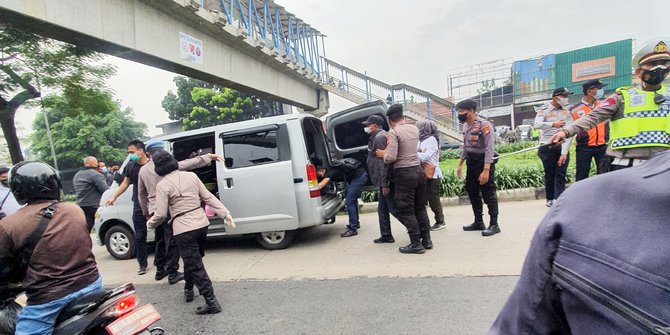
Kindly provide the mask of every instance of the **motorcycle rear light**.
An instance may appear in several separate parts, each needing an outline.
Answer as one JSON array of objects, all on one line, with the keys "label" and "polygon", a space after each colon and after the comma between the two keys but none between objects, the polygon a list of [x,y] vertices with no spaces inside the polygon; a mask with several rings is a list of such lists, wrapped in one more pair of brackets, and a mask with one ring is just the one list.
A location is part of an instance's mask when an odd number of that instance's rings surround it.
[{"label": "motorcycle rear light", "polygon": [[137,297],[134,293],[125,297],[117,303],[113,313],[114,314],[118,316],[125,314],[133,310],[137,305]]}]

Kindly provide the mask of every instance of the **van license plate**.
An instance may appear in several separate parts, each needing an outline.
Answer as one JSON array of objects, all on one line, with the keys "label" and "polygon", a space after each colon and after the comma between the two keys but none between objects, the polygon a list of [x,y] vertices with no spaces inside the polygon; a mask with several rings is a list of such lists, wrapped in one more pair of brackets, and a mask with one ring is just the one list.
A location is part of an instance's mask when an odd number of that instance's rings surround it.
[{"label": "van license plate", "polygon": [[144,330],[161,318],[161,317],[153,305],[147,304],[129,313],[110,324],[105,328],[110,335],[134,335]]}]

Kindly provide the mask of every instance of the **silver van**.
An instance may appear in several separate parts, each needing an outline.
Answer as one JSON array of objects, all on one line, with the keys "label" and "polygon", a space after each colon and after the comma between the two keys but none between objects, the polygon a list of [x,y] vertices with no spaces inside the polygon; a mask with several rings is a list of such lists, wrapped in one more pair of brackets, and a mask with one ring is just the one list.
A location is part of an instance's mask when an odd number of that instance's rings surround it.
[{"label": "silver van", "polygon": [[[216,162],[209,166],[194,170],[208,189],[220,199],[232,213],[236,223],[236,228],[225,227],[220,219],[212,217],[208,236],[254,234],[261,247],[269,249],[282,249],[288,247],[294,239],[296,230],[334,221],[335,216],[342,207],[342,190],[334,185],[324,192],[319,192],[316,171],[317,166],[330,166],[332,157],[323,122],[314,116],[302,114],[287,114],[277,116],[182,132],[157,138],[166,142],[166,148],[179,160],[186,159],[195,154],[216,153],[225,157],[225,162]],[[118,259],[128,259],[134,256],[134,244],[132,214],[131,189],[118,198],[113,206],[101,206],[96,214],[95,235],[99,245],[105,245],[112,256]],[[119,184],[115,183],[102,197],[101,205],[113,194]],[[346,145],[347,150],[361,149],[362,140],[357,140],[356,146]],[[335,123],[335,117],[332,124],[335,134],[339,134],[339,121]],[[366,115],[355,118],[359,125],[365,119]],[[153,241],[153,234],[149,231],[148,242]],[[364,109],[362,113],[369,113]],[[359,131],[363,133],[361,125]]]}]

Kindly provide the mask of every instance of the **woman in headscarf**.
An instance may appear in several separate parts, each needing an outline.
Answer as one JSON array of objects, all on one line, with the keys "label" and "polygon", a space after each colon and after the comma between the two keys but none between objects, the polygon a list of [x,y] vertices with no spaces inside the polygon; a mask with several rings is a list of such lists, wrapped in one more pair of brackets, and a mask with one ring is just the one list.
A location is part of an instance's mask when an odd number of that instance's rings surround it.
[{"label": "woman in headscarf", "polygon": [[155,173],[164,178],[156,185],[156,209],[153,215],[147,222],[148,228],[153,229],[164,222],[170,214],[173,228],[173,234],[184,262],[185,288],[185,298],[187,303],[193,301],[194,294],[193,287],[197,286],[200,293],[205,298],[206,305],[196,309],[196,314],[213,314],[221,312],[221,307],[214,294],[212,283],[206,271],[202,260],[209,222],[205,212],[201,205],[201,201],[210,207],[228,226],[235,227],[231,214],[221,202],[208,191],[196,174],[178,170],[178,162],[171,154],[163,150],[159,150],[151,156],[155,164]]},{"label": "woman in headscarf", "polygon": [[429,205],[435,216],[435,223],[430,230],[439,230],[446,227],[444,220],[443,210],[440,199],[440,188],[443,175],[439,166],[439,138],[437,126],[432,120],[421,120],[416,125],[419,129],[419,140],[418,155],[427,178],[426,197]]}]

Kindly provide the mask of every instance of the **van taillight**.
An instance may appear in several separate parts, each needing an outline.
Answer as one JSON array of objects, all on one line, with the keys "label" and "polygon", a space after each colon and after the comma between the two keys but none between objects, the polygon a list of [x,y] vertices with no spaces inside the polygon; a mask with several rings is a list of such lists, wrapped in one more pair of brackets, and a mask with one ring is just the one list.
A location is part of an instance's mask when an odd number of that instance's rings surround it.
[{"label": "van taillight", "polygon": [[309,164],[305,167],[307,168],[307,173],[309,189],[311,198],[316,198],[320,197],[320,191],[318,187],[318,182],[316,170],[315,166],[311,164]]}]

